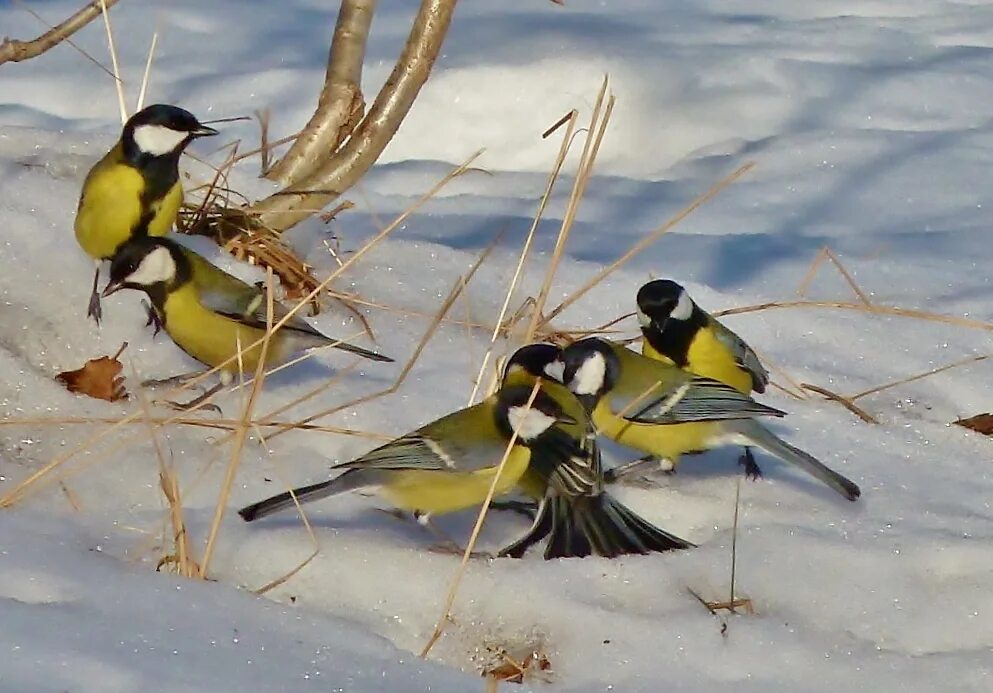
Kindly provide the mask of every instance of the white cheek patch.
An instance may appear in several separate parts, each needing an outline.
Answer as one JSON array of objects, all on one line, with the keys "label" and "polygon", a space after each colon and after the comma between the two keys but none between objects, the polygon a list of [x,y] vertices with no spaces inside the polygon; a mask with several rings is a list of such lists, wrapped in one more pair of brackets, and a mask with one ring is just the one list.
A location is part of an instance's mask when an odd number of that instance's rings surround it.
[{"label": "white cheek patch", "polygon": [[528,408],[524,406],[509,407],[507,414],[508,421],[512,429],[518,431],[518,437],[526,441],[534,439],[546,431],[556,423],[556,419],[534,408]]},{"label": "white cheek patch", "polygon": [[175,130],[159,125],[143,125],[135,128],[133,134],[134,141],[142,152],[155,156],[160,156],[172,152],[189,136],[188,132]]},{"label": "white cheek patch", "polygon": [[160,282],[169,282],[175,277],[176,265],[168,249],[163,246],[159,246],[142,259],[137,269],[128,276],[125,282],[141,286],[150,286]]},{"label": "white cheek patch", "polygon": [[564,379],[564,363],[558,359],[547,364],[544,368],[545,375],[556,382],[562,383]]},{"label": "white cheek patch", "polygon": [[670,315],[673,319],[680,320],[686,320],[691,317],[693,310],[693,302],[685,291],[680,291],[679,297],[675,306]]},{"label": "white cheek patch", "polygon": [[637,311],[637,317],[639,322],[641,326],[646,328],[650,327],[652,323],[652,319],[645,313],[639,308]]},{"label": "white cheek patch", "polygon": [[568,386],[576,395],[596,395],[603,388],[606,372],[606,361],[602,353],[593,352],[578,368]]}]

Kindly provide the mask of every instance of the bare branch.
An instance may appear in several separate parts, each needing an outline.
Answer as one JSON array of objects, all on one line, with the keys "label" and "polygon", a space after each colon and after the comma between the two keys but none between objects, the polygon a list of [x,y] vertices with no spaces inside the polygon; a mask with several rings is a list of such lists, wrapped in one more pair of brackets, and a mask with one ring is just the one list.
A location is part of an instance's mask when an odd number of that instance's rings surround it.
[{"label": "bare branch", "polygon": [[[6,37],[0,45],[0,65],[9,61],[18,62],[38,56],[57,45],[85,26],[101,14],[101,0],[93,0],[63,22],[35,39],[29,41],[13,40]],[[104,4],[108,9],[116,4],[119,0],[105,0]]]},{"label": "bare branch", "polygon": [[374,14],[376,0],[342,0],[330,48],[324,86],[320,95],[317,109],[286,155],[267,171],[266,177],[285,185],[292,185],[313,172],[322,161],[331,155],[354,129],[362,117],[365,105],[361,90],[362,69],[371,22]]},{"label": "bare branch", "polygon": [[377,159],[395,133],[429,75],[448,29],[457,0],[423,0],[400,58],[369,111],[340,150],[316,168],[314,172],[294,185],[253,205],[245,211],[256,218],[262,226],[278,231],[284,231],[310,216],[313,209],[322,208],[358,181]]}]

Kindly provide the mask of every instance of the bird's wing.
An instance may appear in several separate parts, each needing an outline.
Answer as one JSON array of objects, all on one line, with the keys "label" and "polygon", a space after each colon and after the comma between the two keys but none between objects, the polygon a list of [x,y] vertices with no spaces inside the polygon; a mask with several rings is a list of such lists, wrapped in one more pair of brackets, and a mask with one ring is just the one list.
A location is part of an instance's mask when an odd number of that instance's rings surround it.
[{"label": "bird's wing", "polygon": [[752,390],[763,394],[769,382],[769,374],[752,348],[736,334],[715,319],[711,318],[716,338],[726,347],[733,356],[738,366],[750,374],[752,381]]},{"label": "bird's wing", "polygon": [[498,431],[492,417],[491,405],[485,401],[470,408],[457,411],[371,451],[352,461],[334,466],[339,469],[361,468],[365,469],[426,470],[461,472],[472,472],[495,466],[502,458],[508,442]]},{"label": "bird's wing", "polygon": [[602,490],[603,480],[600,452],[595,440],[595,435],[589,435],[579,439],[555,426],[529,445],[531,451],[530,468],[545,480],[551,490],[560,495],[572,497],[595,495]]},{"label": "bird's wing", "polygon": [[611,399],[611,409],[625,419],[637,423],[671,424],[704,421],[751,418],[755,416],[785,416],[782,411],[757,402],[727,385],[708,378],[695,377],[661,394],[650,393],[641,400],[627,400],[621,407],[617,401]]}]

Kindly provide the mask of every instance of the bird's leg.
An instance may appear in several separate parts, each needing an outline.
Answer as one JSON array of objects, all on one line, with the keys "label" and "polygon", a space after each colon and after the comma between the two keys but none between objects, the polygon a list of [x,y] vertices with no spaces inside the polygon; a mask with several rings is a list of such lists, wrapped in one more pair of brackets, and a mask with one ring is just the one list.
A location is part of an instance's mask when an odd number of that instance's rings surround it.
[{"label": "bird's leg", "polygon": [[[224,383],[222,382],[207,390],[202,394],[185,403],[180,403],[168,400],[156,400],[155,402],[163,405],[178,411],[187,411],[200,405],[219,391],[224,387]],[[222,410],[215,404],[208,404],[199,408],[205,410],[213,410],[220,414]]]},{"label": "bird's leg", "polygon": [[[430,514],[418,511],[413,512],[413,519],[421,526],[431,533],[440,543],[429,548],[430,552],[454,555],[460,555],[464,554],[464,548],[440,528],[431,522]],[[474,552],[470,554],[470,558],[487,558],[492,557],[487,552]]]},{"label": "bird's leg", "polygon": [[151,379],[140,382],[142,387],[152,388],[170,385],[180,385],[192,380],[207,372],[204,370],[180,374],[162,379]]},{"label": "bird's leg", "polygon": [[146,327],[153,326],[153,338],[161,331],[163,324],[154,307],[148,302],[143,299],[142,302],[146,309],[147,313],[147,320],[145,325]]},{"label": "bird's leg", "polygon": [[746,478],[756,481],[763,476],[761,471],[754,458],[751,448],[746,446],[742,454],[739,459],[739,465],[743,465]]},{"label": "bird's leg", "polygon": [[97,288],[100,274],[100,262],[98,260],[94,276],[91,293],[88,306],[87,317],[92,317],[99,327],[102,316],[101,298]]},{"label": "bird's leg", "polygon": [[675,472],[675,464],[667,458],[662,458],[652,455],[647,455],[631,462],[617,466],[604,472],[604,481],[607,483],[615,483],[623,477],[628,476],[633,472],[647,464],[657,463],[663,471],[670,474]]}]

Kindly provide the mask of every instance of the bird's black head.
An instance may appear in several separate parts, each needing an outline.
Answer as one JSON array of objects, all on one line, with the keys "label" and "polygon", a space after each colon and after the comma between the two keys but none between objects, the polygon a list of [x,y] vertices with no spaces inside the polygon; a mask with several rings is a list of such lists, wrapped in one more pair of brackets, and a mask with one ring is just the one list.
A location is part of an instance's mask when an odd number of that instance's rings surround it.
[{"label": "bird's black head", "polygon": [[144,291],[156,305],[160,305],[169,290],[190,280],[191,268],[180,247],[170,240],[159,237],[137,236],[124,243],[117,251],[111,261],[110,279],[102,294],[105,297],[124,289],[134,289]]},{"label": "bird's black head", "polygon": [[504,380],[517,369],[521,369],[532,376],[550,379],[557,382],[562,382],[562,365],[560,360],[561,350],[552,344],[536,343],[521,347],[510,358],[504,368],[503,375]]},{"label": "bird's black head", "polygon": [[193,114],[179,107],[163,104],[156,104],[147,107],[136,113],[125,124],[122,134],[122,142],[125,156],[131,161],[138,162],[143,159],[162,157],[174,157],[178,159],[179,155],[194,138],[218,134],[216,129],[201,124]]},{"label": "bird's black head", "polygon": [[688,321],[693,317],[695,305],[683,287],[670,280],[654,280],[647,283],[640,288],[637,295],[638,317],[643,329],[653,328],[663,332],[668,320]]},{"label": "bird's black head", "polygon": [[499,430],[509,439],[515,430],[518,432],[518,439],[522,445],[527,445],[539,439],[557,424],[573,425],[577,423],[576,419],[566,414],[561,406],[550,396],[539,389],[529,407],[528,402],[531,398],[533,386],[517,385],[502,388],[498,393],[495,411],[496,423]]},{"label": "bird's black head", "polygon": [[602,396],[613,388],[620,376],[621,367],[620,362],[611,345],[596,336],[577,341],[561,351],[561,359],[563,366],[563,382],[573,393],[588,412],[592,411]]}]

